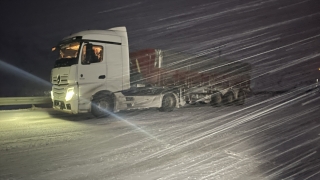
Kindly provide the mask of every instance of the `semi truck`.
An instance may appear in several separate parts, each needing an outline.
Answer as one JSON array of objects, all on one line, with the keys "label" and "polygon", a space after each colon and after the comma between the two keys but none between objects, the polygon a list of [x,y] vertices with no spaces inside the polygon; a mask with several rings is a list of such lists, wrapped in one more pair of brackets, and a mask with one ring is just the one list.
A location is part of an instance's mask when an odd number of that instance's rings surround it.
[{"label": "semi truck", "polygon": [[214,58],[207,56],[169,50],[153,49],[145,49],[129,53],[129,47],[126,27],[117,27],[106,30],[89,30],[76,33],[64,38],[52,50],[55,57],[55,63],[51,73],[52,90],[51,97],[54,109],[73,114],[84,113],[91,113],[97,117],[105,117],[123,110],[154,108],[162,112],[168,112],[188,104],[209,104],[213,106],[230,105],[234,104],[239,105],[245,104],[246,95],[250,90],[250,64],[230,61],[224,58]]}]

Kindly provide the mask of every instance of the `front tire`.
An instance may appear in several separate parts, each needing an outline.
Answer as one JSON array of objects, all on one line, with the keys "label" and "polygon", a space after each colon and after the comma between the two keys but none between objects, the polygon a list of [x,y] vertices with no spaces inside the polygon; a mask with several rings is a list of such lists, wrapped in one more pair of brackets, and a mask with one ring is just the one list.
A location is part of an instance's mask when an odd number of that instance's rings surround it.
[{"label": "front tire", "polygon": [[160,112],[169,112],[173,111],[174,107],[175,109],[176,103],[176,99],[174,95],[172,94],[167,94],[163,96],[162,103],[162,107],[160,108],[159,109]]},{"label": "front tire", "polygon": [[113,98],[109,95],[103,94],[99,94],[95,96],[94,97],[92,101],[91,109],[91,113],[95,116],[100,118],[102,117],[106,117],[110,115],[112,113],[114,104],[113,102]]}]

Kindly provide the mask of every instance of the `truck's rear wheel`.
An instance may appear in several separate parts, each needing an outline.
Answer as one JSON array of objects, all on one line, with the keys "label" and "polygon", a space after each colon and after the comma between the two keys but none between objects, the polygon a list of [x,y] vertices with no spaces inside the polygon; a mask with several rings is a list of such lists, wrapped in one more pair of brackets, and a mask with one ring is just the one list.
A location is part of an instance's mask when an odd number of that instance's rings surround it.
[{"label": "truck's rear wheel", "polygon": [[244,91],[239,91],[238,93],[238,97],[236,101],[235,102],[236,105],[243,105],[245,103],[246,95]]},{"label": "truck's rear wheel", "polygon": [[234,100],[234,96],[232,92],[230,92],[226,93],[223,97],[223,104],[227,106],[231,106],[233,104]]},{"label": "truck's rear wheel", "polygon": [[104,94],[100,94],[95,96],[94,97],[92,101],[91,110],[91,112],[92,114],[97,117],[105,117],[109,116],[112,112],[113,108],[113,100],[111,96],[109,95]]},{"label": "truck's rear wheel", "polygon": [[164,95],[164,96],[162,100],[162,107],[158,109],[160,110],[158,111],[165,112],[169,112],[173,111],[174,107],[175,109],[176,103],[176,99],[174,95],[172,94],[168,94]]},{"label": "truck's rear wheel", "polygon": [[220,107],[222,103],[222,97],[220,93],[215,93],[215,94],[211,96],[211,101],[210,102],[211,106]]}]

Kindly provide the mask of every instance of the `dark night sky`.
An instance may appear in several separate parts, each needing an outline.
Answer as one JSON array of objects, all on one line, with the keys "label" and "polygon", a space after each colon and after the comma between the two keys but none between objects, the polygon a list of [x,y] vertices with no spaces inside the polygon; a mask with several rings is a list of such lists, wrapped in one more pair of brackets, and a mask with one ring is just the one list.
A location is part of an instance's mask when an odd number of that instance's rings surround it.
[{"label": "dark night sky", "polygon": [[[221,47],[224,55],[231,59],[246,61],[252,63],[254,70],[252,76],[255,78],[265,73],[267,78],[270,82],[269,86],[278,85],[285,86],[282,82],[300,76],[313,78],[315,73],[313,69],[320,67],[319,63],[320,43],[320,0],[196,0],[180,0],[170,1],[142,0],[138,1],[126,0],[119,1],[113,0],[101,0],[89,1],[81,0],[53,1],[35,0],[31,1],[1,0],[0,5],[1,26],[0,31],[1,37],[0,41],[1,85],[0,96],[18,96],[43,95],[43,91],[50,90],[50,86],[45,82],[16,69],[12,69],[2,62],[8,63],[48,82],[53,62],[48,59],[51,47],[64,37],[75,32],[88,29],[106,29],[118,26],[126,26],[128,31],[130,48],[131,51],[144,48],[154,48],[173,49],[197,54],[201,53],[213,56],[217,55],[217,47]],[[268,80],[260,80],[254,85],[258,87],[260,82]],[[280,76],[275,73],[282,73]]]}]

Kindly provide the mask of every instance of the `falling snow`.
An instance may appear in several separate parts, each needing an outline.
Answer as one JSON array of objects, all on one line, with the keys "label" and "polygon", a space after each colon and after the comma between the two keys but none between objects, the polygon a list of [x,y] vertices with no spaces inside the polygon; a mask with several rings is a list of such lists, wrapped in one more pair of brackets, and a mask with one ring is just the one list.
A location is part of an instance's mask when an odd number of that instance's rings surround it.
[{"label": "falling snow", "polygon": [[[163,1],[150,0],[133,1],[125,0],[120,2],[112,1],[93,2],[80,0],[64,2],[50,1],[37,1],[37,5],[29,2],[1,2],[1,25],[0,31],[3,36],[0,42],[1,96],[30,96],[37,95],[50,89],[47,81],[54,63],[49,55],[52,46],[69,34],[88,29],[106,29],[119,26],[126,26],[128,31],[130,51],[148,48],[154,48],[186,53],[193,57],[223,57],[232,61],[220,66],[227,66],[236,62],[243,62],[252,64],[251,81],[252,92],[244,106],[226,106],[215,108],[208,105],[188,105],[168,113],[162,113],[153,109],[137,111],[119,112],[116,116],[103,119],[97,119],[90,115],[68,115],[45,108],[0,111],[0,179],[154,179],[158,180],[203,179],[218,179],[222,180],[241,179],[289,180],[294,179],[320,179],[320,94],[315,83],[320,77],[319,49],[320,45],[320,17],[318,0],[205,0],[193,1],[189,0]],[[212,71],[219,67],[207,66],[211,58],[187,63],[205,66],[202,72]],[[186,59],[172,63],[181,64],[186,63]]]}]

